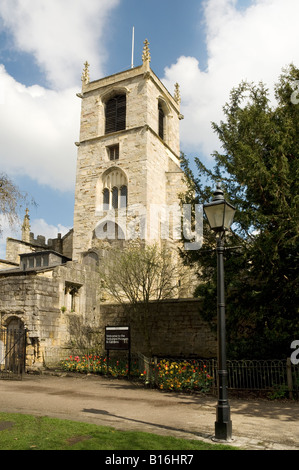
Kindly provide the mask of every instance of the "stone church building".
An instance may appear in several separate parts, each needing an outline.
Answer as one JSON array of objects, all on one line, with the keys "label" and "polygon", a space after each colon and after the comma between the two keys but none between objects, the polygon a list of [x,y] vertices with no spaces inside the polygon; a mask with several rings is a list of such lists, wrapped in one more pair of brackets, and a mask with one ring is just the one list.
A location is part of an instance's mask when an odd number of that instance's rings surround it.
[{"label": "stone church building", "polygon": [[[99,349],[103,351],[105,325],[126,325],[125,315],[120,306],[103,300],[99,272],[104,266],[105,258],[114,245],[121,246],[130,238],[137,236],[148,242],[153,238],[160,240],[162,223],[147,223],[155,218],[153,209],[179,205],[179,195],[185,188],[180,162],[179,124],[181,119],[179,89],[177,84],[173,95],[169,92],[151,69],[149,46],[145,40],[141,65],[95,81],[90,81],[87,62],[82,75],[82,90],[77,95],[81,102],[80,136],[76,145],[78,149],[73,228],[65,236],[47,240],[42,236],[35,237],[30,231],[30,217],[27,209],[22,226],[22,240],[7,238],[6,259],[0,261],[0,312],[1,328],[24,328],[26,332],[26,369],[52,366],[70,354],[75,325],[79,323],[90,326],[99,332]],[[158,318],[153,310],[154,336],[153,341],[155,354],[159,355],[211,357],[215,355],[215,336],[199,316],[200,303],[191,296],[190,292],[178,291],[178,297],[165,302]],[[131,324],[132,352],[142,351],[143,340]],[[0,334],[0,366],[5,347]],[[171,232],[168,241],[173,241]]]}]

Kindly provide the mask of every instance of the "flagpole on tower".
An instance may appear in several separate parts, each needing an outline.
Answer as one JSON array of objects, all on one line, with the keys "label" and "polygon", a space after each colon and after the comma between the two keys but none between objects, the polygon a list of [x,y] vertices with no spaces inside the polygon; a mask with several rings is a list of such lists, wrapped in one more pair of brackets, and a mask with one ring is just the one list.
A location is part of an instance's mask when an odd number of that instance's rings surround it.
[{"label": "flagpole on tower", "polygon": [[132,36],[132,51],[131,64],[131,68],[134,68],[134,62],[133,64],[134,60],[134,27],[133,25]]}]

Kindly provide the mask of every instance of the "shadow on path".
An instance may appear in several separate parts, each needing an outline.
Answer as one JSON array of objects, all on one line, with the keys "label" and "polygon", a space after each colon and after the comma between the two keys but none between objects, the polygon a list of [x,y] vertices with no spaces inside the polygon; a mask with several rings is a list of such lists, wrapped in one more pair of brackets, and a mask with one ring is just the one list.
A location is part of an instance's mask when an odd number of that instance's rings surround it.
[{"label": "shadow on path", "polygon": [[140,424],[158,428],[170,431],[173,431],[181,433],[188,435],[192,435],[206,439],[210,439],[213,437],[209,434],[207,434],[191,431],[187,431],[184,429],[176,428],[169,426],[153,423],[126,417],[116,415],[105,410],[94,409],[92,408],[90,409],[84,409],[82,410],[83,412],[96,414],[103,415],[123,420],[134,422]]}]

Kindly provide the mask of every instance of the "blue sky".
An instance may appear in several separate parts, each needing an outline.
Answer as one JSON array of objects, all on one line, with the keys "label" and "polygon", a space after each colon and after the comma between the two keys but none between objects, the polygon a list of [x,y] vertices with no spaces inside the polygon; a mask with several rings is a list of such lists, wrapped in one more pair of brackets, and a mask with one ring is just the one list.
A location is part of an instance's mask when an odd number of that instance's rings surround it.
[{"label": "blue sky", "polygon": [[[151,67],[171,92],[176,81],[181,85],[181,110],[185,117],[181,125],[181,149],[192,159],[196,154],[208,165],[212,165],[211,153],[220,145],[211,129],[211,121],[219,122],[222,116],[222,107],[228,99],[229,91],[243,80],[264,81],[271,90],[282,69],[290,63],[299,64],[299,30],[298,26],[299,0],[154,0],[0,0],[0,171],[6,172],[20,188],[35,198],[38,207],[30,207],[31,228],[34,233],[51,237],[72,227],[76,162],[76,142],[79,134],[80,100],[75,96],[81,87],[81,75],[85,59],[90,63],[90,79],[94,80],[130,68],[132,32],[133,25],[135,30],[134,65],[140,65],[144,39],[150,41]],[[3,234],[0,243],[0,259],[5,257],[5,236],[19,236],[18,230],[12,231],[2,219]]]}]

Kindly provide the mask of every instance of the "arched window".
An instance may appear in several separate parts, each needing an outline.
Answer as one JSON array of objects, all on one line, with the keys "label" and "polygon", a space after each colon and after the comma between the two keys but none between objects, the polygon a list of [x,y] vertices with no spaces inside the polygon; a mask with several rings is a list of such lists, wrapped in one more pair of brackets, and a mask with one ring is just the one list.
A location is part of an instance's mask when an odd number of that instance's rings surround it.
[{"label": "arched window", "polygon": [[164,125],[165,115],[161,104],[159,102],[158,107],[158,122],[159,120],[158,131],[159,137],[162,139],[164,139]]},{"label": "arched window", "polygon": [[106,187],[103,191],[103,208],[104,212],[105,210],[109,210],[109,189],[107,188]]},{"label": "arched window", "polygon": [[120,189],[120,208],[123,208],[127,207],[127,186],[123,185]]},{"label": "arched window", "polygon": [[126,208],[128,199],[128,180],[126,175],[122,169],[116,167],[112,167],[105,171],[102,176],[101,180],[99,183],[101,189],[99,193],[100,198],[97,203],[97,207],[101,206],[101,210],[106,211],[113,209]]},{"label": "arched window", "polygon": [[126,129],[126,94],[121,94],[115,96],[107,101],[105,111],[105,132],[106,134]]},{"label": "arched window", "polygon": [[118,194],[119,192],[117,187],[113,187],[112,192],[112,205],[113,209],[118,209]]}]

